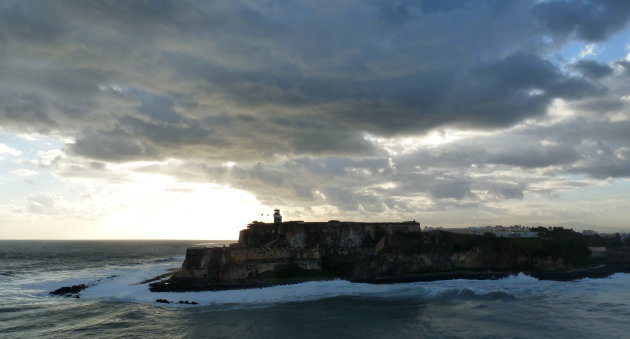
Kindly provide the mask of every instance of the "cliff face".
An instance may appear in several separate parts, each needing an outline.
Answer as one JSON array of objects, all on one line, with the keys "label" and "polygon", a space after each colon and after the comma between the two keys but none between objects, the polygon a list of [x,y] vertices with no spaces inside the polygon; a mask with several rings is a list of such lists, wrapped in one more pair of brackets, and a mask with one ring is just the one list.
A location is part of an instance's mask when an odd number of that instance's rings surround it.
[{"label": "cliff face", "polygon": [[223,284],[242,283],[249,279],[257,279],[273,273],[280,274],[284,270],[294,269],[292,270],[315,271],[320,270],[320,252],[316,249],[276,248],[257,248],[226,247],[222,248],[189,248],[186,253],[186,258],[181,271],[176,273],[175,279],[187,279],[199,282]]},{"label": "cliff face", "polygon": [[356,269],[361,261],[375,256],[377,252],[382,251],[393,236],[405,234],[412,237],[420,234],[419,224],[415,222],[397,223],[360,223],[338,222],[318,223],[286,222],[281,224],[255,223],[240,232],[238,243],[229,247],[215,248],[189,248],[181,270],[171,278],[171,282],[190,286],[216,288],[253,284],[259,284],[264,282],[277,283],[316,277],[324,278],[366,276],[365,272]]},{"label": "cliff face", "polygon": [[568,268],[564,257],[550,252],[546,243],[540,239],[504,239],[459,235],[443,232],[421,233],[417,222],[391,223],[355,223],[339,222],[317,223],[287,222],[278,224],[254,223],[240,233],[239,242],[228,247],[214,248],[189,248],[181,270],[174,274],[166,284],[194,289],[216,289],[271,285],[316,279],[339,278],[355,281],[378,281],[382,279],[413,279],[427,273],[450,272],[461,270],[531,270],[544,271]]}]

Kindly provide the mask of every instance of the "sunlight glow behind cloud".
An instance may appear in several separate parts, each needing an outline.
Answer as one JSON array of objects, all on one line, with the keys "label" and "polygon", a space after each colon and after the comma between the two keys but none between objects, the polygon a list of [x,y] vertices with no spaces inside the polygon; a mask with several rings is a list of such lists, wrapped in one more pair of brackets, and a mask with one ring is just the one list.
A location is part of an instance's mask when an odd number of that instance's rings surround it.
[{"label": "sunlight glow behind cloud", "polygon": [[369,2],[354,0],[325,5],[311,1],[271,2],[231,1],[142,2],[42,1],[23,0],[0,3],[0,233],[0,237],[97,238],[236,238],[245,224],[280,207],[287,219],[320,220],[420,220],[423,224],[445,225],[536,223],[557,224],[584,223],[606,229],[630,229],[628,212],[611,206],[626,206],[630,173],[630,59],[627,48],[630,38],[630,2],[613,0],[593,1],[400,1]]}]

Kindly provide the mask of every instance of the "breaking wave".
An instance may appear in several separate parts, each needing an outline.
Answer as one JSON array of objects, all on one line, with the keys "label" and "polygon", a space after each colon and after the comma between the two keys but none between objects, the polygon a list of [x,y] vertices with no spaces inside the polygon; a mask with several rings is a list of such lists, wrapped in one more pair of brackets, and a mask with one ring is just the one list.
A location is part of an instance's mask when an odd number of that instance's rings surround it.
[{"label": "breaking wave", "polygon": [[[140,266],[112,267],[98,271],[91,269],[78,272],[66,272],[65,280],[62,272],[44,277],[34,277],[39,281],[22,284],[26,288],[44,294],[63,286],[86,284],[92,285],[81,293],[81,299],[110,299],[134,302],[153,303],[158,299],[164,299],[175,302],[180,301],[193,301],[202,306],[221,305],[261,306],[259,305],[307,301],[338,297],[389,298],[411,298],[419,300],[442,300],[446,301],[469,300],[498,300],[507,301],[538,294],[559,293],[569,283],[546,281],[540,281],[524,274],[513,276],[498,280],[456,280],[374,285],[376,284],[354,283],[342,280],[320,281],[253,289],[218,291],[184,292],[150,292],[147,284],[142,282],[162,274],[178,266],[177,258],[169,258]],[[176,307],[185,307],[189,305],[172,305]]]},{"label": "breaking wave", "polygon": [[[585,279],[575,282],[542,281],[524,274],[520,274],[497,280],[451,280],[428,282],[381,284],[352,283],[344,280],[318,281],[253,289],[218,291],[184,292],[149,292],[147,283],[143,282],[179,267],[184,257],[175,256],[162,259],[156,259],[141,265],[123,266],[110,266],[71,271],[44,272],[31,276],[20,284],[21,289],[40,296],[64,286],[86,284],[91,286],[80,293],[81,299],[96,300],[115,300],[145,303],[154,303],[158,299],[165,299],[173,302],[184,301],[196,302],[201,306],[239,305],[243,307],[306,301],[338,297],[384,298],[392,299],[403,298],[421,301],[440,301],[451,302],[471,300],[493,300],[508,301],[536,296],[551,296],[555,294],[592,293],[603,285],[608,289],[623,286],[630,281],[630,274],[617,274],[605,279]],[[167,304],[174,307],[190,307],[189,305]]]}]

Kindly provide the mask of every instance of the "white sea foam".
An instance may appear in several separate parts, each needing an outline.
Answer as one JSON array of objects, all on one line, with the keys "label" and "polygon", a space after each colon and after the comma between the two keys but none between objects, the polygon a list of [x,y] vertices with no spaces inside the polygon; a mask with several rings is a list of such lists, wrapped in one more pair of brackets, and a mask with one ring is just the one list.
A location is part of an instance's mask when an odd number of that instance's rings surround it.
[{"label": "white sea foam", "polygon": [[[130,288],[135,284],[167,272],[170,269],[178,267],[182,262],[178,260],[167,261],[141,265],[125,266],[110,265],[106,267],[75,270],[43,272],[34,273],[17,280],[13,283],[25,291],[37,295],[44,295],[61,287],[84,284],[92,286],[81,293],[82,296],[91,289],[106,288],[109,286],[118,286],[123,292],[128,284]],[[111,292],[110,297],[116,297],[116,293]],[[146,289],[148,285],[141,285]]]},{"label": "white sea foam", "polygon": [[[220,291],[180,292],[150,292],[147,285],[138,283],[167,272],[169,268],[177,267],[177,261],[171,261],[138,266],[116,267],[98,271],[91,269],[73,273],[75,277],[71,278],[65,272],[65,279],[54,279],[64,277],[64,273],[57,273],[37,283],[31,283],[26,286],[44,293],[65,286],[94,283],[80,294],[82,299],[110,299],[137,302],[154,303],[156,299],[166,299],[173,302],[184,301],[193,301],[203,305],[234,305],[249,306],[315,300],[341,296],[354,296],[384,298],[407,298],[411,297],[426,299],[495,296],[500,299],[508,296],[516,298],[526,298],[538,296],[575,295],[594,293],[602,289],[626,288],[630,282],[630,274],[617,274],[605,279],[585,279],[575,282],[560,282],[539,280],[521,273],[517,275],[497,280],[466,280],[462,279],[441,281],[374,285],[376,284],[353,283],[341,280],[307,282],[298,284],[252,289]],[[170,304],[177,307],[189,305]]]},{"label": "white sea foam", "polygon": [[[340,280],[307,282],[298,284],[277,286],[264,288],[221,291],[179,292],[149,292],[147,284],[141,285],[134,284],[164,272],[156,268],[145,268],[145,270],[135,270],[120,274],[116,277],[104,280],[81,293],[83,298],[111,298],[128,301],[153,302],[157,299],[166,299],[174,302],[183,301],[194,301],[202,305],[227,305],[232,304],[247,305],[268,304],[314,300],[342,296],[380,297],[386,298],[399,297],[411,297],[434,298],[440,297],[449,292],[466,289],[475,294],[483,295],[498,291],[497,286],[486,284],[494,281],[480,281],[460,280],[376,285],[374,284],[356,283]],[[537,282],[536,279],[523,275],[497,281],[520,284],[528,282]]]}]

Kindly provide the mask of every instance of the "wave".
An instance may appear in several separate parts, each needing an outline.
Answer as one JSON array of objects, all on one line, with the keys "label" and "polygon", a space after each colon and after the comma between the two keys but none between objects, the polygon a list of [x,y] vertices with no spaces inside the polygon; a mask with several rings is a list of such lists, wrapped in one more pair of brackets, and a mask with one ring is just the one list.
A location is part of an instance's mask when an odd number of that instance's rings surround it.
[{"label": "wave", "polygon": [[164,258],[160,258],[151,260],[150,262],[157,263],[161,263],[177,261],[181,263],[185,258],[185,256],[172,256],[174,257]]},{"label": "wave", "polygon": [[180,301],[196,302],[200,306],[245,307],[256,307],[272,304],[308,301],[339,297],[385,298],[412,298],[419,301],[458,301],[475,300],[510,301],[518,299],[560,295],[578,296],[585,293],[595,293],[602,289],[623,289],[630,281],[630,274],[619,273],[603,279],[584,279],[574,282],[562,282],[539,280],[521,273],[498,280],[467,280],[463,279],[440,281],[374,285],[363,283],[352,283],[344,280],[316,281],[295,284],[253,289],[218,291],[186,292],[150,292],[147,284],[142,282],[165,273],[179,265],[173,258],[139,266],[111,267],[104,270],[86,270],[82,272],[65,272],[69,274],[63,278],[63,273],[41,279],[36,283],[25,284],[23,287],[38,290],[40,297],[60,287],[82,284],[92,285],[81,293],[81,299],[107,299],[146,303],[155,303],[157,299],[166,299],[174,304],[159,304],[171,307],[191,307],[185,304],[176,304]]},{"label": "wave", "polygon": [[[420,300],[460,299],[508,300],[517,298],[514,294],[491,285],[485,286],[477,280],[456,280],[440,282],[428,282],[377,285],[362,283],[352,283],[344,280],[316,281],[295,284],[253,289],[218,291],[186,292],[149,292],[147,284],[141,285],[137,283],[161,272],[154,269],[148,269],[142,272],[137,270],[126,272],[117,272],[117,276],[97,283],[83,292],[81,297],[85,299],[113,299],[129,301],[154,303],[157,299],[163,299],[176,303],[180,301],[188,301],[207,306],[217,305],[232,306],[236,305],[245,306],[257,306],[269,304],[300,302],[338,297],[401,298],[416,298]],[[524,276],[504,279],[505,282],[537,281],[535,278]],[[169,304],[173,306],[182,306],[179,304]]]}]

